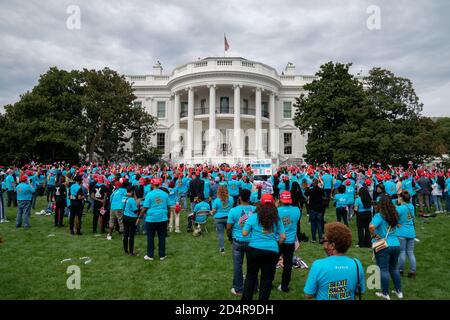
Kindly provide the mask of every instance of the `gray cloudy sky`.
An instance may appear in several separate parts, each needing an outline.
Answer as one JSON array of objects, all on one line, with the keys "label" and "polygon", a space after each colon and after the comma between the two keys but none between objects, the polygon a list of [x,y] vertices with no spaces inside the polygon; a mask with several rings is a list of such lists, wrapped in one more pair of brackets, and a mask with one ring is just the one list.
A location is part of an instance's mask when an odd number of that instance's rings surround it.
[{"label": "gray cloudy sky", "polygon": [[[201,57],[223,55],[223,34],[226,33],[230,46],[227,56],[239,56],[271,65],[280,73],[288,62],[294,62],[299,74],[314,74],[322,63],[329,61],[354,62],[353,72],[366,71],[375,66],[388,68],[398,75],[411,79],[424,105],[424,114],[435,116],[450,115],[450,1],[444,0],[429,1],[343,0],[326,1],[268,0],[145,0],[130,1],[110,0],[60,0],[20,1],[0,0],[0,106],[17,101],[20,94],[30,90],[37,82],[39,75],[46,72],[50,66],[68,69],[109,67],[125,74],[149,74],[154,63],[159,59],[168,74],[173,68]],[[69,5],[78,5],[81,10],[81,30],[70,30],[65,26],[69,15],[66,11]],[[370,15],[366,11],[371,4],[381,8],[381,30],[368,30],[366,23]]]}]

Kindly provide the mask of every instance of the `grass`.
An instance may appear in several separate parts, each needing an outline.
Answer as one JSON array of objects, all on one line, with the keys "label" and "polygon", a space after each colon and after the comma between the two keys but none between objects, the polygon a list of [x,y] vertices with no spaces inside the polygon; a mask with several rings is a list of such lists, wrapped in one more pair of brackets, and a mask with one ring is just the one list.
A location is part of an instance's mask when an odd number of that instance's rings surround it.
[{"label": "grass", "polygon": [[[222,256],[218,251],[218,244],[212,218],[207,222],[209,233],[196,238],[186,232],[186,212],[182,212],[182,233],[178,234],[172,233],[167,240],[167,260],[144,261],[143,257],[146,252],[146,236],[137,236],[135,246],[139,257],[131,257],[123,255],[121,237],[115,232],[112,241],[107,241],[105,236],[94,237],[91,230],[92,213],[87,211],[83,219],[83,236],[70,236],[67,227],[61,228],[52,227],[53,216],[38,216],[33,214],[45,207],[45,198],[38,198],[37,210],[32,210],[31,219],[31,226],[29,230],[15,228],[16,208],[7,208],[7,217],[11,222],[0,224],[0,234],[4,238],[0,248],[0,297],[7,300],[14,299],[150,299],[194,300],[209,299],[238,299],[229,293],[232,281],[232,260],[230,243],[226,240],[226,253]],[[450,299],[450,279],[447,275],[447,269],[450,256],[448,252],[448,237],[450,226],[450,216],[440,214],[438,218],[418,219],[416,223],[417,235],[421,241],[416,244],[415,252],[418,266],[416,279],[401,278],[405,299],[422,300]],[[271,299],[304,299],[303,288],[309,270],[294,268],[290,285],[291,291],[287,294],[272,290]],[[325,256],[320,244],[302,243],[300,249],[295,255],[300,256],[310,267],[314,260]],[[81,290],[69,290],[66,286],[68,265],[77,264],[81,270]],[[361,259],[366,270],[369,265],[373,264],[371,250],[352,247],[347,255]],[[311,235],[306,216],[302,217],[302,230]],[[368,290],[362,298],[366,300],[376,299],[374,290]],[[335,221],[334,209],[330,208],[327,212],[326,220]],[[274,286],[280,285],[281,270],[277,270]],[[357,238],[355,222],[351,221],[355,244]],[[86,264],[78,258],[89,256],[93,262]],[[72,258],[72,261],[61,263],[62,259]],[[64,224],[69,225],[66,217]]]}]

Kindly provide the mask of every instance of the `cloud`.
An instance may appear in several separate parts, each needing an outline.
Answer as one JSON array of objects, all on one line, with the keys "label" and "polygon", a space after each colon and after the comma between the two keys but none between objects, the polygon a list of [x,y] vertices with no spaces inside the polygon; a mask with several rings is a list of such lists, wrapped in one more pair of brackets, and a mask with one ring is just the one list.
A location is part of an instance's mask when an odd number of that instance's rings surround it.
[{"label": "cloud", "polygon": [[[423,114],[435,116],[450,115],[449,99],[450,63],[450,23],[447,17],[450,13],[450,3],[444,0],[430,1],[382,0],[342,1],[252,0],[248,1],[228,0],[167,1],[73,0],[27,1],[26,5],[12,0],[3,0],[0,11],[0,106],[17,101],[20,95],[33,87],[42,73],[52,66],[66,69],[101,68],[107,66],[125,74],[148,74],[156,60],[161,60],[165,72],[201,57],[223,55],[223,36],[225,32],[231,47],[228,56],[239,56],[271,65],[281,73],[287,62],[293,62],[300,74],[313,74],[326,61],[353,62],[353,71],[363,70],[366,74],[372,67],[378,66],[392,70],[397,75],[409,78],[413,81],[417,93],[425,105]],[[66,28],[67,7],[74,4],[81,8],[81,29],[72,31]],[[381,8],[381,29],[372,31],[367,28],[367,7],[373,4]]]}]

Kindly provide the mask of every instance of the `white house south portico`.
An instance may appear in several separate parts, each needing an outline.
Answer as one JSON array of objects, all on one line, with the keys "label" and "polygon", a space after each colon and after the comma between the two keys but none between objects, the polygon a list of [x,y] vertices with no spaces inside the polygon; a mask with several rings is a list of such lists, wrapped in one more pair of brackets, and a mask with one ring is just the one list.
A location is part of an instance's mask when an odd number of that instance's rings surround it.
[{"label": "white house south portico", "polygon": [[271,159],[273,163],[280,163],[289,160],[294,161],[302,160],[305,154],[306,137],[300,134],[292,119],[295,112],[293,105],[296,98],[302,93],[304,85],[313,80],[313,76],[295,75],[295,67],[289,63],[281,76],[276,70],[264,64],[240,58],[222,58],[209,58],[186,64],[176,69],[169,75],[163,75],[161,63],[155,64],[153,75],[127,76],[127,80],[132,83],[137,99],[134,103],[142,105],[153,115],[158,118],[157,128],[154,143],[163,153],[163,158],[186,163],[244,163],[256,159]]}]

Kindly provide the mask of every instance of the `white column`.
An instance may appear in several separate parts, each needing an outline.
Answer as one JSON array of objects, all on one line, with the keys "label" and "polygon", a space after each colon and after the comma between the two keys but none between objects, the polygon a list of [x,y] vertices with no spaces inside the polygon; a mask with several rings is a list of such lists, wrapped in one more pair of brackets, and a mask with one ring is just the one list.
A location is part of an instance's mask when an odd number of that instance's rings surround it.
[{"label": "white column", "polygon": [[210,91],[209,98],[209,133],[208,154],[207,152],[208,158],[210,158],[215,157],[217,152],[216,147],[217,143],[216,142],[216,134],[215,136],[216,130],[216,85],[208,85],[209,91]]},{"label": "white column", "polygon": [[258,158],[262,158],[262,116],[261,95],[262,89],[258,87],[257,87],[255,91],[255,102],[256,108],[255,129],[255,138],[256,154]]},{"label": "white column", "polygon": [[275,141],[276,141],[275,120],[275,93],[271,92],[269,96],[269,144],[270,148],[269,149],[270,153],[270,157],[273,158],[276,156],[276,145]]},{"label": "white column", "polygon": [[173,99],[174,107],[173,109],[174,113],[173,117],[174,119],[174,130],[172,135],[173,143],[173,149],[174,155],[173,153],[172,157],[177,159],[179,158],[180,146],[180,111],[181,107],[180,98],[180,94],[175,92],[174,97],[174,101]]},{"label": "white column", "polygon": [[240,109],[240,89],[243,85],[233,85],[234,93],[234,119],[233,138],[234,136],[233,143],[233,157],[236,158],[241,158],[242,156],[241,139],[241,127],[240,118],[241,114]]},{"label": "white column", "polygon": [[186,158],[191,159],[192,157],[194,143],[193,145],[194,137],[194,91],[192,87],[188,87],[188,122],[187,137]]}]

